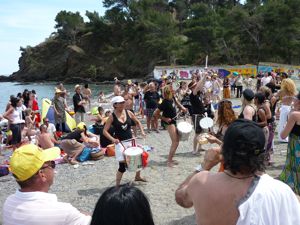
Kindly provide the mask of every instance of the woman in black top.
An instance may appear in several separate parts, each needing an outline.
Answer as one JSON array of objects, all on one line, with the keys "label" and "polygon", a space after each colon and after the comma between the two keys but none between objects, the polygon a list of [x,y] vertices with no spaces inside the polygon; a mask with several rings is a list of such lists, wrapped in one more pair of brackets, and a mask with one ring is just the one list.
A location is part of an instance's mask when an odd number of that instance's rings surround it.
[{"label": "woman in black top", "polygon": [[[112,102],[114,109],[113,115],[110,115],[104,126],[103,134],[111,141],[116,144],[118,144],[122,141],[129,140],[127,139],[132,139],[132,135],[131,128],[132,121],[134,121],[136,125],[140,128],[142,134],[145,138],[145,134],[143,128],[140,122],[131,111],[125,109],[125,101],[123,97],[119,96],[112,97]],[[119,168],[116,175],[116,185],[119,186],[124,172],[126,171],[126,164],[125,159],[119,162]],[[142,178],[139,171],[136,171],[135,181],[139,181],[146,182],[146,180]],[[109,130],[112,125],[114,128],[114,138],[109,132]]]},{"label": "woman in black top", "polygon": [[256,108],[254,104],[253,105],[254,93],[251,89],[245,89],[242,94],[242,110],[239,116],[237,117],[240,119],[246,119],[254,121],[256,120]]},{"label": "woman in black top", "polygon": [[168,158],[167,163],[169,167],[174,167],[174,165],[178,163],[173,159],[173,157],[179,144],[179,138],[176,127],[176,111],[175,104],[182,112],[187,112],[187,109],[182,106],[174,97],[174,92],[172,89],[171,85],[166,85],[163,89],[163,100],[162,102],[155,111],[154,114],[155,118],[159,117],[161,112],[162,112],[162,116],[161,118],[164,124],[167,125],[167,129],[172,142],[171,145]]},{"label": "woman in black top", "polygon": [[63,137],[60,145],[61,149],[63,149],[67,155],[64,159],[71,164],[76,164],[79,162],[75,159],[81,154],[82,151],[85,146],[94,147],[98,147],[99,145],[99,138],[98,136],[87,131],[87,128],[85,123],[81,122],[77,126],[76,130],[70,133],[69,133],[64,137]]},{"label": "woman in black top", "polygon": [[265,153],[266,158],[264,158],[268,161],[270,158],[270,152],[266,151],[267,145],[268,144],[269,132],[267,120],[267,114],[265,108],[264,109],[265,96],[263,93],[259,92],[258,91],[255,95],[254,101],[257,108],[256,116],[256,120],[255,121],[263,130],[265,137],[265,147],[266,155]]}]

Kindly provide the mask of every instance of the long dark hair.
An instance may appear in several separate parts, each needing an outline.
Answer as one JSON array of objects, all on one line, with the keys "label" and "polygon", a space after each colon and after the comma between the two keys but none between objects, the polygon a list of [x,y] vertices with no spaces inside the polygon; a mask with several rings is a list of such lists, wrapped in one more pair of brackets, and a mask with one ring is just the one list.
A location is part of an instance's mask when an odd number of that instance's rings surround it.
[{"label": "long dark hair", "polygon": [[16,108],[18,103],[20,100],[20,98],[12,97],[11,100],[11,106],[14,108]]},{"label": "long dark hair", "polygon": [[111,187],[106,190],[101,196],[98,201],[95,207],[92,217],[91,225],[154,225],[150,205],[147,198],[142,191],[135,187],[126,184],[118,187]]}]

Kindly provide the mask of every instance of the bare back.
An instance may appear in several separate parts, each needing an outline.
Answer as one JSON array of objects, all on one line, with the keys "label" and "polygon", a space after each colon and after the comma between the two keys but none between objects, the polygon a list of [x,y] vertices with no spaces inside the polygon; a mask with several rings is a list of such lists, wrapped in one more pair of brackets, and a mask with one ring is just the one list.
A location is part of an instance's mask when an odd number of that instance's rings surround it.
[{"label": "bare back", "polygon": [[52,139],[51,135],[48,133],[43,133],[41,134],[40,134],[37,136],[38,142],[41,147],[41,148],[45,149],[54,147],[54,144],[51,139]]},{"label": "bare back", "polygon": [[196,216],[196,220],[198,225],[235,225],[239,217],[238,206],[239,201],[245,196],[253,178],[241,179],[232,178],[224,173],[213,173],[204,171],[194,176],[189,187],[188,192],[192,199],[195,210]]}]

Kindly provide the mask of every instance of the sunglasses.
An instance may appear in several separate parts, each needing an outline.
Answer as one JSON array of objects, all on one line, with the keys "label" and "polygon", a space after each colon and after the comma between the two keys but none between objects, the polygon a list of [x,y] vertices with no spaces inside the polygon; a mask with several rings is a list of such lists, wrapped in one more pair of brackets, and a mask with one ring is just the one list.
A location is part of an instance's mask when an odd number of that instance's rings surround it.
[{"label": "sunglasses", "polygon": [[40,170],[47,168],[50,168],[55,169],[56,165],[55,161],[50,161],[50,164],[48,164],[42,167],[41,168]]}]

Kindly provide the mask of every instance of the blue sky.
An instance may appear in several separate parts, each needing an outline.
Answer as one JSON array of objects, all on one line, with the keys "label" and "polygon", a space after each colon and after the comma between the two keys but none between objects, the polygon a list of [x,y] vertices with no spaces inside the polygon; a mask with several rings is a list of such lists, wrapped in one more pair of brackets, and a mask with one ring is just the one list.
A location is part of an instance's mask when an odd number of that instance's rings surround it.
[{"label": "blue sky", "polygon": [[100,15],[104,15],[105,10],[102,6],[102,0],[0,0],[0,75],[8,75],[18,70],[18,60],[21,54],[19,50],[20,46],[25,47],[29,45],[34,46],[44,41],[51,33],[55,31],[54,27],[55,23],[54,19],[58,12],[62,10],[65,10],[74,12],[79,11],[82,16],[84,16],[86,10],[91,11],[97,11]]}]

